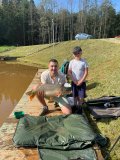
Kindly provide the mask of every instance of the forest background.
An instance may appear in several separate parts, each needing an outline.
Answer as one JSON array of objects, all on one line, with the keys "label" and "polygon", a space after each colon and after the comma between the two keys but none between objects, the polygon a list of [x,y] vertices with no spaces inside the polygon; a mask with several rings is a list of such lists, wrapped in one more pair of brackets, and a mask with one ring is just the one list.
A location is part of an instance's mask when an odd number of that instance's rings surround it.
[{"label": "forest background", "polygon": [[[0,7],[0,45],[14,45],[18,46],[23,45],[31,45],[38,44],[53,43],[53,35],[54,37],[54,42],[58,42],[65,41],[74,40],[77,33],[87,33],[93,35],[93,37],[98,39],[103,38],[112,38],[120,34],[120,12],[117,12],[114,7],[110,0],[102,0],[101,4],[98,0],[78,0],[78,8],[74,9],[74,0],[67,0],[67,6],[61,5],[55,0],[41,0],[39,4],[37,4],[32,0],[2,0]],[[54,35],[52,34],[54,29]]]}]

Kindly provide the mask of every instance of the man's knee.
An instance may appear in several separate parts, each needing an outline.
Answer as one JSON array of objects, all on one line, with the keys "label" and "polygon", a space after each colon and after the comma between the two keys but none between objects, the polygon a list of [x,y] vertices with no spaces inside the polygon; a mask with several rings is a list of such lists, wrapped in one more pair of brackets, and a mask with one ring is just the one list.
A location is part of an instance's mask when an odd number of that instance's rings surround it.
[{"label": "man's knee", "polygon": [[71,112],[73,111],[69,110],[64,113],[64,114],[68,115],[73,113]]},{"label": "man's knee", "polygon": [[66,107],[64,106],[62,107],[61,108],[61,109],[63,113],[64,114],[69,115],[67,114],[72,114],[72,111],[70,107]]}]

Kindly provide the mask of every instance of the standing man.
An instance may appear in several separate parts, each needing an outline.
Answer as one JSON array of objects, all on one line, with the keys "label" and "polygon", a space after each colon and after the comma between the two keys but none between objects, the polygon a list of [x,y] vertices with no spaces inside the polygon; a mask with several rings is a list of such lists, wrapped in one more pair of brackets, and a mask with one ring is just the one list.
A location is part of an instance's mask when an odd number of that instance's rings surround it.
[{"label": "standing man", "polygon": [[[59,84],[64,85],[64,84],[66,81],[65,75],[59,71],[58,70],[58,61],[55,59],[51,59],[49,62],[48,66],[48,70],[44,71],[41,75],[41,83],[44,84]],[[71,114],[72,110],[71,112],[71,107],[70,107],[68,102],[66,98],[62,96],[59,95],[58,97],[53,97],[53,100],[58,103],[64,115],[65,114]],[[39,91],[37,94],[37,97],[39,101],[42,104],[42,108],[43,110],[41,114],[42,115],[46,114],[48,111],[48,107],[45,100],[44,96],[44,92]],[[36,87],[38,87],[37,85]]]}]

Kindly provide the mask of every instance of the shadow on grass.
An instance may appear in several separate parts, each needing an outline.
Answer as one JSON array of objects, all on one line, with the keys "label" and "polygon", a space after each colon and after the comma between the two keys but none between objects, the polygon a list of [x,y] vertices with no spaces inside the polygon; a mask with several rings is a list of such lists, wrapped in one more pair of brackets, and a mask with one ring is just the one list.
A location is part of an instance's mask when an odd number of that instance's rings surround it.
[{"label": "shadow on grass", "polygon": [[[98,127],[97,124],[97,120],[93,119],[90,114],[86,107],[85,106],[84,111],[85,113],[90,124],[91,124],[92,128],[96,134],[101,134],[101,132]],[[101,152],[104,158],[105,156],[106,158],[107,153],[108,155],[110,145],[111,145],[110,141],[108,137],[106,137],[108,142],[107,141],[107,145],[105,147],[101,147],[99,146],[101,150]],[[110,119],[103,119],[105,120],[101,119],[103,120],[100,119],[98,120],[106,123],[109,124],[109,122],[113,119],[108,120]],[[113,159],[109,156],[108,160],[112,160]]]},{"label": "shadow on grass", "polygon": [[87,90],[90,90],[98,86],[100,83],[96,82],[92,83],[87,85]]},{"label": "shadow on grass", "polygon": [[114,120],[115,120],[119,119],[115,117],[110,118],[112,117],[108,118],[97,118],[96,121],[97,123],[97,121],[100,122],[104,123],[109,125],[110,122]]},{"label": "shadow on grass", "polygon": [[21,57],[19,56],[15,57],[5,56],[0,56],[0,61],[13,61],[18,60],[16,59]]}]

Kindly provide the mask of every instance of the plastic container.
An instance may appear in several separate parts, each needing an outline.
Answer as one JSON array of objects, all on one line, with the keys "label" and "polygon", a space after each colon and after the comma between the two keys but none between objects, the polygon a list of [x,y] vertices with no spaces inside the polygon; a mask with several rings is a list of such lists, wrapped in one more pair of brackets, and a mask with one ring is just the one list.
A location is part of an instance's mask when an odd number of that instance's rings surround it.
[{"label": "plastic container", "polygon": [[20,119],[20,118],[24,117],[24,112],[22,111],[17,111],[13,113],[15,114],[14,115],[16,119]]},{"label": "plastic container", "polygon": [[71,84],[69,83],[65,83],[64,86],[66,90],[71,90],[72,88]]}]

